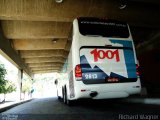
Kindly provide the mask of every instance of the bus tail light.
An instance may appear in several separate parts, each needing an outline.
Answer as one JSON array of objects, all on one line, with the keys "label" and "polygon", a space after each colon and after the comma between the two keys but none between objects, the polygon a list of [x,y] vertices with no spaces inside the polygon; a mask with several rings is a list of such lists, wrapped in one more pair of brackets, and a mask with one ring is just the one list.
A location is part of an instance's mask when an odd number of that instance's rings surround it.
[{"label": "bus tail light", "polygon": [[139,66],[140,65],[136,64],[136,72],[137,76],[140,76],[139,70]]},{"label": "bus tail light", "polygon": [[82,72],[80,64],[78,64],[77,66],[76,64],[75,71],[75,77],[78,78],[82,78]]}]

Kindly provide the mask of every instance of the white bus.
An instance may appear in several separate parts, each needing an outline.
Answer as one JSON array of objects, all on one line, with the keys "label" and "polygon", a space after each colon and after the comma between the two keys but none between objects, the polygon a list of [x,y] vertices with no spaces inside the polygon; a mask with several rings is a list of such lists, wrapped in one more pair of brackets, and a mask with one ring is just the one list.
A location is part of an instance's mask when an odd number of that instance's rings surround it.
[{"label": "white bus", "polygon": [[141,90],[141,86],[140,81],[138,69],[138,62],[136,56],[133,40],[128,25],[124,22],[117,21],[113,20],[94,18],[78,18],[73,21],[72,43],[68,58],[65,63],[62,71],[64,74],[58,79],[57,84],[57,93],[59,98],[63,98],[65,104],[70,104],[74,100],[82,98],[100,99],[117,98],[123,98],[133,94],[139,94]]}]

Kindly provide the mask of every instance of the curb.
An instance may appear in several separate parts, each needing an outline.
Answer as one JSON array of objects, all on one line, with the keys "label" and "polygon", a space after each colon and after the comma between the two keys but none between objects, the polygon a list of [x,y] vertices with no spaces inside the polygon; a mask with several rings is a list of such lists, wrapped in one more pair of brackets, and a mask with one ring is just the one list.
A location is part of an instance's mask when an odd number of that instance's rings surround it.
[{"label": "curb", "polygon": [[28,99],[30,100],[22,101],[21,101],[17,103],[10,105],[0,109],[0,113],[1,113],[16,106],[21,104],[34,100],[32,99]]}]

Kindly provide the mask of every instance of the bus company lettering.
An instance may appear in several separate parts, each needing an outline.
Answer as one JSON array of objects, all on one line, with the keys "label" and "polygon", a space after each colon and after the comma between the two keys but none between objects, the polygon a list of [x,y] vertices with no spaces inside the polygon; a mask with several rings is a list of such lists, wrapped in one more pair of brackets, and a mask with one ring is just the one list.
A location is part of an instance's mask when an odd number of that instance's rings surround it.
[{"label": "bus company lettering", "polygon": [[94,58],[94,62],[96,62],[100,59],[106,59],[104,58],[111,59],[115,58],[117,63],[118,62],[120,61],[119,53],[118,49],[113,51],[114,50],[105,50],[107,51],[102,50],[98,50],[95,48],[94,50],[89,53],[93,54]]}]

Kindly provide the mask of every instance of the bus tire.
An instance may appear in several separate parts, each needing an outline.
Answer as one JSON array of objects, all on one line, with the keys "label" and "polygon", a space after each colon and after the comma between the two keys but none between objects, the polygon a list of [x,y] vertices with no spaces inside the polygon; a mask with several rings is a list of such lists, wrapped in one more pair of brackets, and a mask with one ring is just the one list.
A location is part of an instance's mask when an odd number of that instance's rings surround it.
[{"label": "bus tire", "polygon": [[65,97],[67,97],[66,92],[66,88],[64,88],[63,91],[63,101],[66,105],[67,102],[66,101],[67,98]]},{"label": "bus tire", "polygon": [[64,93],[64,89],[62,87],[62,99],[64,103],[64,96],[65,98]]},{"label": "bus tire", "polygon": [[58,89],[57,92],[57,97],[59,101],[61,98],[58,94]]},{"label": "bus tire", "polygon": [[61,100],[61,97],[60,96],[56,97],[59,99],[57,100]]},{"label": "bus tire", "polygon": [[67,103],[65,103],[69,106],[73,106],[74,104],[74,100],[67,100]]},{"label": "bus tire", "polygon": [[69,105],[67,106],[72,106],[74,101],[73,100],[69,100],[67,94],[67,89],[65,87],[65,104]]}]

